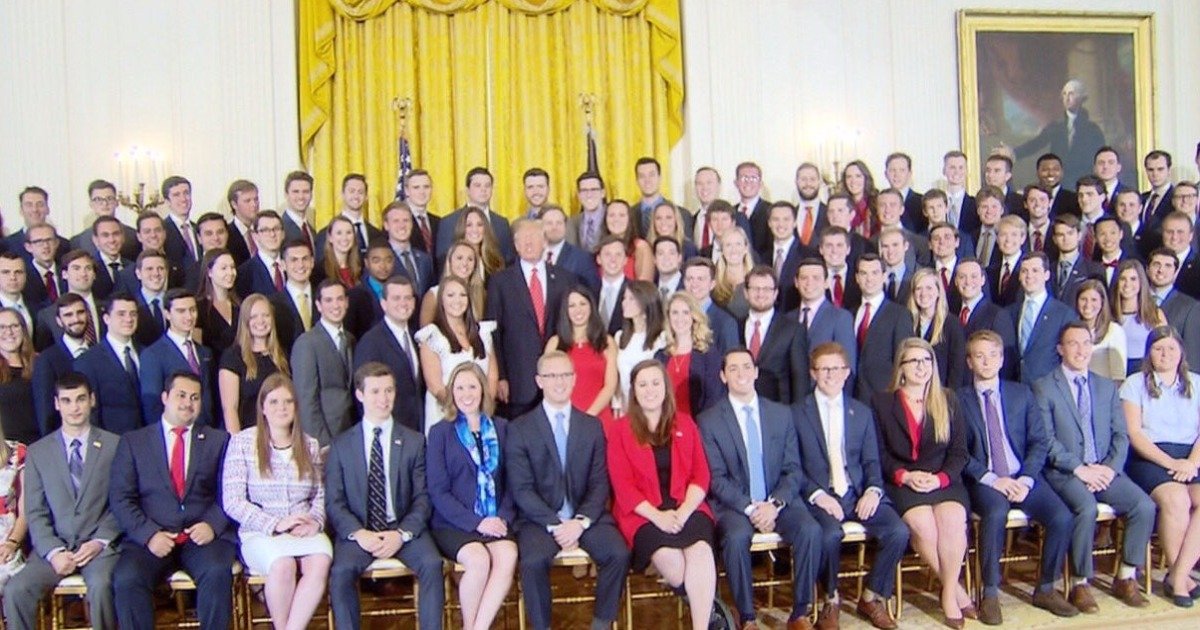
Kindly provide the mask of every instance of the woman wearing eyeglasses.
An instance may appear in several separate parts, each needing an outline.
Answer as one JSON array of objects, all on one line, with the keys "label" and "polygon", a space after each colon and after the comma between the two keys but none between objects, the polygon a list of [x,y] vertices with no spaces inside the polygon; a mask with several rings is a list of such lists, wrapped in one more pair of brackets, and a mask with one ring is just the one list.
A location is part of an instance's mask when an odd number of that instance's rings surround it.
[{"label": "woman wearing eyeglasses", "polygon": [[969,498],[960,476],[967,460],[966,431],[954,396],[942,388],[934,351],[929,342],[919,338],[909,338],[900,345],[889,390],[874,394],[872,401],[880,442],[880,453],[887,494],[911,532],[911,544],[921,557],[938,575],[942,583],[941,602],[947,625],[953,628],[963,628],[964,618],[978,618],[969,596],[958,580],[967,544],[967,509]]}]

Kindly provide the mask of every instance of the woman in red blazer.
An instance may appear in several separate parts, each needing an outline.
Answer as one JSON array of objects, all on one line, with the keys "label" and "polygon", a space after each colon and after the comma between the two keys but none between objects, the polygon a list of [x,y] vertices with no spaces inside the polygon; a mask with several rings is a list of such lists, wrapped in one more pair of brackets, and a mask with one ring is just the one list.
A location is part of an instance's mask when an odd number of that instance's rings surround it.
[{"label": "woman in red blazer", "polygon": [[690,416],[676,412],[675,403],[664,365],[652,359],[636,364],[631,374],[631,392],[627,416],[613,423],[609,432],[607,460],[614,496],[613,514],[622,533],[632,550],[631,568],[641,572],[651,562],[672,588],[689,597],[693,628],[708,628],[715,594],[716,575],[713,551],[714,522],[711,510],[704,500],[709,487],[710,473],[698,429]]}]

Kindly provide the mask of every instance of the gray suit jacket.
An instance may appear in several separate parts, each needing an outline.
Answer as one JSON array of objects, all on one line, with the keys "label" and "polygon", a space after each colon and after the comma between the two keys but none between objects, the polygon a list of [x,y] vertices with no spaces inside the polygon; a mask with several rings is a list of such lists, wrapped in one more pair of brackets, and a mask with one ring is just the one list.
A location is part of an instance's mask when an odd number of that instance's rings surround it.
[{"label": "gray suit jacket", "polygon": [[24,496],[27,522],[35,553],[44,558],[52,549],[63,548],[74,551],[82,544],[94,539],[110,541],[101,555],[116,553],[116,542],[121,533],[120,526],[108,506],[109,472],[120,439],[117,435],[92,426],[84,447],[84,470],[79,493],[75,492],[68,469],[67,451],[60,430],[49,434],[29,446],[25,466]]},{"label": "gray suit jacket", "polygon": [[291,361],[298,398],[298,407],[303,428],[307,434],[317,439],[324,447],[353,423],[354,406],[352,376],[354,335],[346,331],[347,342],[350,347],[350,362],[346,361],[338,350],[335,342],[323,325],[315,322],[312,328],[298,337],[293,347]]},{"label": "gray suit jacket", "polygon": [[[1074,469],[1083,464],[1085,423],[1079,412],[1076,400],[1076,388],[1068,382],[1061,368],[1056,368],[1033,384],[1034,397],[1038,402],[1043,420],[1047,426],[1050,448],[1044,472],[1049,481],[1060,481],[1073,475]],[[1120,473],[1124,470],[1129,444],[1125,418],[1113,381],[1090,372],[1088,379],[1092,410],[1092,424],[1098,461]]]},{"label": "gray suit jacket", "polygon": [[1161,307],[1169,324],[1175,328],[1183,340],[1183,346],[1189,366],[1195,366],[1200,365],[1200,308],[1194,299],[1178,290],[1172,289],[1162,303]]}]

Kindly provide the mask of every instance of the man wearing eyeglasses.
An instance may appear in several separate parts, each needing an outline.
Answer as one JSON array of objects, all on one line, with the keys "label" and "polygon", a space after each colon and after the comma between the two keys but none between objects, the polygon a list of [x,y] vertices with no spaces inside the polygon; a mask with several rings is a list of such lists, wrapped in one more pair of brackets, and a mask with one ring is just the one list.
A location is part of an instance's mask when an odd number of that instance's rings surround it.
[{"label": "man wearing eyeglasses", "polygon": [[769,226],[770,202],[761,198],[762,180],[761,168],[753,162],[743,162],[735,169],[735,185],[739,194],[739,201],[736,207],[737,213],[750,221],[750,234],[752,247],[757,252],[769,250],[772,238]]},{"label": "man wearing eyeglasses", "polygon": [[533,629],[543,630],[551,627],[551,593],[549,572],[555,554],[583,548],[597,568],[596,596],[591,628],[610,628],[618,613],[630,554],[607,508],[610,486],[607,470],[605,436],[599,420],[572,406],[571,397],[576,378],[570,358],[561,351],[550,351],[538,359],[536,381],[543,394],[542,403],[510,424],[505,452],[507,479],[519,513],[516,525],[523,595]]},{"label": "man wearing eyeglasses", "polygon": [[[268,297],[284,289],[285,273],[280,253],[284,231],[282,220],[276,212],[269,210],[257,213],[253,225],[253,239],[257,252],[237,269],[237,292],[243,299],[253,293],[259,293]],[[231,228],[230,233],[232,237],[236,230]]]},{"label": "man wearing eyeglasses", "polygon": [[[101,217],[116,217],[116,212],[119,206],[118,194],[114,184],[105,180],[98,179],[91,182],[88,186],[89,207],[90,212],[84,219],[83,224],[89,226],[70,239],[70,249],[84,249],[96,256],[98,252],[92,238],[94,222]],[[120,257],[135,261],[141,250],[136,231],[131,227],[122,223],[123,238]]]},{"label": "man wearing eyeglasses", "polygon": [[604,231],[605,208],[604,203],[605,190],[603,181],[598,173],[585,172],[576,178],[577,194],[581,210],[568,220],[566,239],[568,243],[582,248],[587,252],[595,252]]},{"label": "man wearing eyeglasses", "polygon": [[21,251],[26,261],[26,275],[28,279],[24,288],[25,303],[35,312],[53,303],[58,297],[66,292],[66,283],[62,276],[60,266],[58,262],[60,242],[54,227],[48,224],[36,224],[23,231],[26,238],[22,249],[9,251]]}]

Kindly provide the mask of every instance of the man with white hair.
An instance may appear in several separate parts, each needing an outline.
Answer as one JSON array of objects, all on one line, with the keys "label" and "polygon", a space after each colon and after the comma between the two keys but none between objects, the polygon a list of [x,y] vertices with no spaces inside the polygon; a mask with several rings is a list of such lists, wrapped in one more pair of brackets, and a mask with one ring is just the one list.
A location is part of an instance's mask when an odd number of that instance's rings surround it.
[{"label": "man with white hair", "polygon": [[1083,106],[1088,97],[1087,89],[1079,79],[1071,78],[1064,84],[1061,94],[1064,111],[1062,116],[1048,123],[1037,136],[1016,147],[1014,152],[1017,159],[1023,159],[1036,154],[1048,145],[1049,151],[1061,157],[1064,171],[1062,180],[1070,182],[1091,173],[1095,152],[1105,144],[1104,134],[1097,124],[1091,120],[1087,110]]}]

